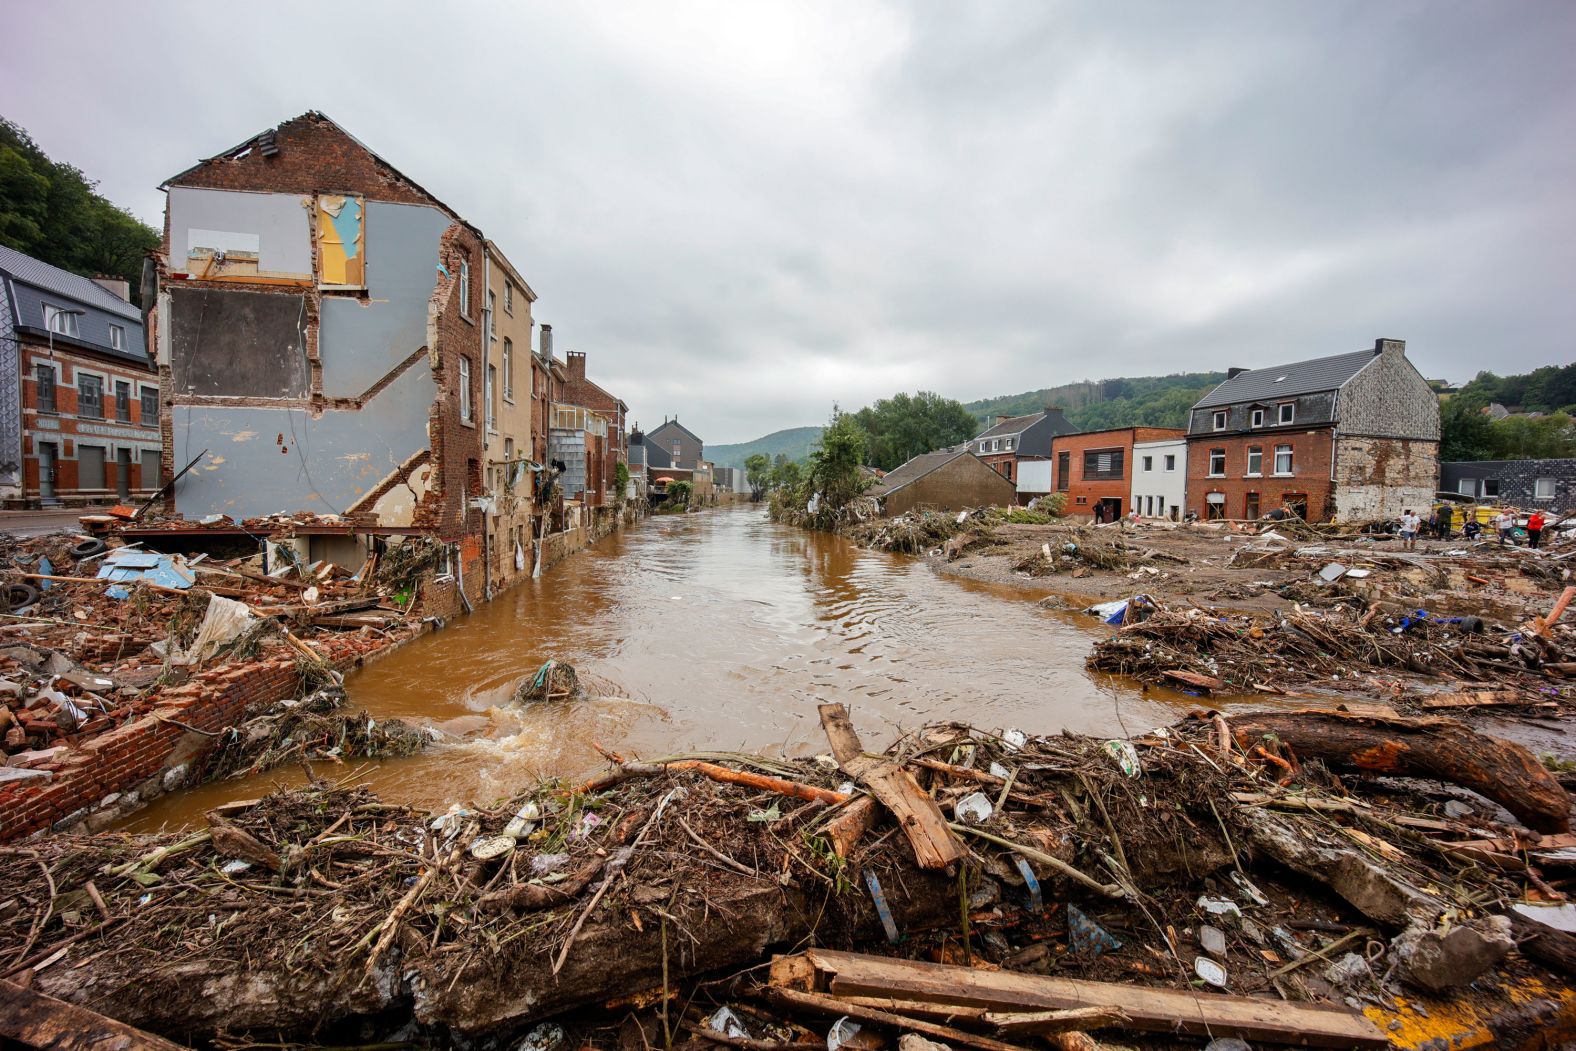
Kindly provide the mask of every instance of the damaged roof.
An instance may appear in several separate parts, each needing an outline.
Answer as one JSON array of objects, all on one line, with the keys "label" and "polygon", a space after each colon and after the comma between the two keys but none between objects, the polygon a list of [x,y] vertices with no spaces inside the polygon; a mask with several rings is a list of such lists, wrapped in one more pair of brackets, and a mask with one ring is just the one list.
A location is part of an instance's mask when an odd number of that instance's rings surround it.
[{"label": "damaged roof", "polygon": [[1375,359],[1377,352],[1371,348],[1358,351],[1278,366],[1244,371],[1225,380],[1194,405],[1195,409],[1262,400],[1272,400],[1338,389]]}]

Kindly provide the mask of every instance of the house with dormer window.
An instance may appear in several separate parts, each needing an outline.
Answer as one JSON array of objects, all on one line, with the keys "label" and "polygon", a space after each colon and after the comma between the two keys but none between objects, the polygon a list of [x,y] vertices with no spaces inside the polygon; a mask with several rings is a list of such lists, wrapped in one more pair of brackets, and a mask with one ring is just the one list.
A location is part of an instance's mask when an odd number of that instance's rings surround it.
[{"label": "house with dormer window", "polygon": [[1237,368],[1192,407],[1187,434],[1188,475],[1186,489],[1189,510],[1206,520],[1254,520],[1274,509],[1285,507],[1309,521],[1358,521],[1397,517],[1406,509],[1426,509],[1432,501],[1438,470],[1440,426],[1437,397],[1406,355],[1404,340],[1380,339],[1369,349],[1259,369]]},{"label": "house with dormer window", "polygon": [[[1057,435],[1070,433],[1076,430],[1058,408],[1048,408],[1044,411],[1014,417],[999,415],[992,426],[968,443],[967,449],[1017,486],[1022,502],[1050,491],[1050,477],[1048,469],[1034,470],[1030,464],[1050,464],[1052,439]],[[1026,491],[1020,482],[1035,484],[1035,479],[1043,475],[1043,486]]]}]

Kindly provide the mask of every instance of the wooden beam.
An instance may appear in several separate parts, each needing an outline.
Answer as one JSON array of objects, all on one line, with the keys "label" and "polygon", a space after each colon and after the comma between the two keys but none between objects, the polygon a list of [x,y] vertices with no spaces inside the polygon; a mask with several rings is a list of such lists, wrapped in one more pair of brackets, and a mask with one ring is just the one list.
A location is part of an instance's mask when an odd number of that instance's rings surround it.
[{"label": "wooden beam", "polygon": [[943,1004],[981,1007],[1000,1012],[1031,1012],[1093,1007],[1120,1009],[1130,1018],[1125,1026],[1138,1031],[1188,1034],[1334,1048],[1387,1048],[1388,1038],[1364,1016],[1341,1005],[1309,1004],[996,971],[811,949],[806,954],[819,971],[830,974],[830,992],[835,996],[884,996]]},{"label": "wooden beam", "polygon": [[877,799],[892,812],[915,852],[917,862],[922,868],[935,869],[947,868],[962,859],[965,850],[933,798],[920,786],[911,773],[890,759],[865,754],[845,707],[835,703],[819,705],[820,718],[834,756],[845,773],[864,784]]},{"label": "wooden beam", "polygon": [[53,1051],[103,1051],[106,1047],[118,1051],[187,1051],[183,1046],[83,1008],[7,981],[0,981],[0,1035],[28,1047]]}]

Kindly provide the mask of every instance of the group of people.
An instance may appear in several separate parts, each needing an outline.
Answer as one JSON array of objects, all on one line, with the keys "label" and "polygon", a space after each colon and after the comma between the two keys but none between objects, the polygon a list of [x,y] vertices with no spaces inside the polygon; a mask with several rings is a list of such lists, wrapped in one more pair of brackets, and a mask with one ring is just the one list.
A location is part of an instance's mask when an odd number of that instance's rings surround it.
[{"label": "group of people", "polygon": [[[1426,521],[1410,509],[1403,510],[1400,520],[1400,535],[1406,550],[1413,550],[1420,535],[1446,540],[1451,538],[1455,511],[1450,506],[1435,506]],[[1500,546],[1516,544],[1515,531],[1518,525],[1518,514],[1514,509],[1504,508],[1492,520]],[[1529,514],[1525,526],[1528,548],[1539,549],[1546,521],[1542,511],[1535,510]],[[1473,540],[1481,535],[1482,528],[1475,515],[1468,513],[1463,529],[1463,538]]]}]

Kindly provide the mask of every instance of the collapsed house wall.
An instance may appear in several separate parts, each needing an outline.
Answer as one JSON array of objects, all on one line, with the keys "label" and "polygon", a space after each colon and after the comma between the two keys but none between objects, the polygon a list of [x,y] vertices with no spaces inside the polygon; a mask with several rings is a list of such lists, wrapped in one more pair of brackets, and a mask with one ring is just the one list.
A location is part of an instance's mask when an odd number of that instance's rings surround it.
[{"label": "collapsed house wall", "polygon": [[1334,507],[1336,520],[1346,522],[1397,518],[1407,509],[1425,515],[1434,500],[1438,476],[1438,441],[1338,436],[1335,449]]}]

